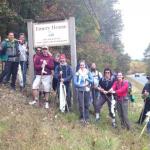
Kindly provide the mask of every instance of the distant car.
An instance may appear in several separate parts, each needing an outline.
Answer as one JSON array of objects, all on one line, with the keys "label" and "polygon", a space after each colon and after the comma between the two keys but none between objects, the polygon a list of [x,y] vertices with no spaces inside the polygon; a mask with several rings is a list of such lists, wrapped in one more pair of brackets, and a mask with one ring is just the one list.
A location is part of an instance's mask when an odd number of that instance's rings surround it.
[{"label": "distant car", "polygon": [[134,77],[135,76],[136,77],[140,77],[140,74],[139,73],[135,73]]}]

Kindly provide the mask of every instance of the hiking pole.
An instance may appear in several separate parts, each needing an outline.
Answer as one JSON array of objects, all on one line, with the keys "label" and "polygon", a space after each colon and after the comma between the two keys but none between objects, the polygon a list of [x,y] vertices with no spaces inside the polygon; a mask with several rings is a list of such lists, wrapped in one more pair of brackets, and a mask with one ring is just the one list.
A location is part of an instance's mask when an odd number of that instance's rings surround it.
[{"label": "hiking pole", "polygon": [[112,99],[111,101],[105,93],[105,95],[106,99],[111,103],[111,106],[110,110],[113,116],[112,115],[113,120],[114,118],[116,123],[115,115],[115,106],[116,102],[112,93],[111,97]]},{"label": "hiking pole", "polygon": [[85,92],[84,90],[83,92],[83,96],[82,107],[82,111],[83,115],[82,113],[83,117],[83,123],[84,127],[86,123],[85,116],[85,109],[84,105],[85,105],[84,101],[85,95],[84,96]]},{"label": "hiking pole", "polygon": [[[40,86],[39,90],[40,88],[39,93],[41,89],[42,89],[41,94],[44,94],[43,93],[42,80],[44,72],[46,75],[47,72],[45,70],[45,65],[46,67],[45,60],[44,62],[43,60],[44,64],[41,71],[40,84],[41,88]],[[38,97],[38,106],[40,106],[40,101]],[[39,94],[39,95],[40,95],[40,94]]]},{"label": "hiking pole", "polygon": [[66,98],[66,89],[64,84],[63,82],[62,86],[65,97],[66,106],[67,108],[67,112],[69,112],[69,109],[68,104]]},{"label": "hiking pole", "polygon": [[142,111],[140,116],[140,120],[139,123],[141,124],[144,113],[144,111],[146,103],[146,97],[144,100],[144,103]]},{"label": "hiking pole", "polygon": [[143,134],[146,127],[147,127],[148,123],[150,120],[150,111],[148,111],[146,115],[147,116],[146,119],[146,123],[142,130],[140,135],[139,138],[140,139]]},{"label": "hiking pole", "polygon": [[[67,107],[67,112],[69,112],[69,108],[68,105],[66,98],[66,89],[64,84],[61,80],[62,84],[62,87],[65,99],[65,104],[66,102],[65,106]],[[61,74],[61,78],[59,79],[63,79],[62,76],[62,72]]]}]

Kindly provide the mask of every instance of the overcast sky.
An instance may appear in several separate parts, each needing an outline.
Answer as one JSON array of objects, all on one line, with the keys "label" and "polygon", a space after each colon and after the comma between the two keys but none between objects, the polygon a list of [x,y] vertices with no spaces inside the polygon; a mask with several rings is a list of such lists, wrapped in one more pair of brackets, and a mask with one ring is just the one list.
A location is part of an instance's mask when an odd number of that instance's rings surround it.
[{"label": "overcast sky", "polygon": [[119,3],[117,7],[118,7],[121,9],[122,13],[122,18],[124,26],[122,34],[122,41],[125,47],[125,52],[126,52],[130,55],[132,59],[142,59],[143,57],[144,50],[145,50],[150,42],[150,0],[119,0]]}]

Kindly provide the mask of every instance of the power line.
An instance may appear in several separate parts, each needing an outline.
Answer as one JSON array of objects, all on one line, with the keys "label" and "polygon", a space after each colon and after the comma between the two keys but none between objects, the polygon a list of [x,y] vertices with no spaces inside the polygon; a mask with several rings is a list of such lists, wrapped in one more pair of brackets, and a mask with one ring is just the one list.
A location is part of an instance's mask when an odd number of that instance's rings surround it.
[{"label": "power line", "polygon": [[[96,27],[99,32],[100,35],[100,28],[98,28],[97,23],[95,21],[96,18],[91,14],[91,12],[86,3],[85,0],[83,0],[83,3],[87,10],[89,14],[92,18]],[[99,25],[99,24],[98,23],[98,25]]]},{"label": "power line", "polygon": [[89,4],[96,19],[98,24],[99,24],[99,28],[100,27],[100,23],[96,13],[93,7],[91,0],[89,0]]}]

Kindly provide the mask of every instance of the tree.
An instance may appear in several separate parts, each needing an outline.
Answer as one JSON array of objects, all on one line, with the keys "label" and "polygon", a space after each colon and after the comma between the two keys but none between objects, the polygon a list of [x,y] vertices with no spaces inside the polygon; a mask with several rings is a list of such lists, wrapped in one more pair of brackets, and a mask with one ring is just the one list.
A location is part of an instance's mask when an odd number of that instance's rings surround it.
[{"label": "tree", "polygon": [[115,70],[123,72],[125,74],[127,74],[128,70],[129,72],[131,59],[130,56],[127,54],[119,54],[117,57],[117,66]]}]

